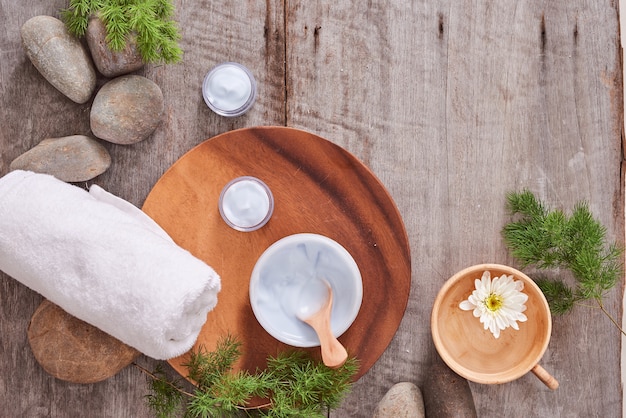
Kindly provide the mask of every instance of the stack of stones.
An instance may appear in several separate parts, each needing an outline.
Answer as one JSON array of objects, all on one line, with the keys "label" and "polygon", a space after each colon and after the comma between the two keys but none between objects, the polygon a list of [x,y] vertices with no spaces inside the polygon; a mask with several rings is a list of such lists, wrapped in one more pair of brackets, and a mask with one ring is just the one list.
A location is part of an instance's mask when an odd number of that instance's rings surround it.
[{"label": "stack of stones", "polygon": [[21,169],[50,174],[66,182],[80,182],[89,180],[105,172],[111,164],[111,156],[99,140],[122,145],[134,144],[148,138],[157,127],[164,111],[164,99],[161,89],[155,83],[143,76],[128,74],[142,68],[144,63],[133,39],[128,39],[126,48],[119,52],[112,52],[105,42],[106,32],[103,22],[95,16],[90,19],[86,34],[88,49],[68,32],[63,22],[51,16],[36,16],[25,22],[21,29],[22,42],[27,56],[45,79],[63,94],[73,101],[80,104],[86,103],[91,99],[96,88],[97,71],[110,80],[104,84],[96,94],[91,105],[90,116],[91,135],[78,135],[74,132],[68,132],[68,136],[57,138],[46,138],[33,148],[15,159],[10,166],[11,170]]},{"label": "stack of stones", "polygon": [[[127,40],[126,50],[119,52],[112,52],[105,43],[106,32],[103,23],[96,17],[90,19],[86,34],[86,47],[68,32],[64,23],[52,16],[37,16],[28,20],[21,28],[22,43],[27,56],[44,78],[60,92],[75,103],[84,104],[92,100],[90,112],[91,133],[87,135],[77,134],[68,127],[68,136],[57,138],[45,138],[37,145],[12,161],[10,170],[21,169],[50,174],[66,182],[81,182],[89,180],[105,172],[111,164],[111,158],[104,141],[123,146],[139,142],[149,137],[157,127],[164,111],[164,99],[161,89],[152,81],[142,76],[129,74],[142,68],[144,63],[133,39]],[[28,331],[29,342],[38,363],[55,378],[76,383],[91,383],[106,379],[128,365],[140,353],[110,336],[66,313],[48,301],[43,301],[31,320]],[[95,95],[98,73],[108,79]]]}]

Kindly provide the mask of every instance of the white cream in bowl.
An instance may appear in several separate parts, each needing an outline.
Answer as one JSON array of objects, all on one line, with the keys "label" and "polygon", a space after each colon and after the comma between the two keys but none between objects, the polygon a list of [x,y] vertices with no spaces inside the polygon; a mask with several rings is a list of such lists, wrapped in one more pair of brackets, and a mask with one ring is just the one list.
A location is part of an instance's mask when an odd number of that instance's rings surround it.
[{"label": "white cream in bowl", "polygon": [[311,280],[322,277],[330,283],[334,298],[331,316],[331,328],[336,338],[344,333],[354,321],[360,308],[363,294],[361,274],[355,261],[346,249],[334,240],[318,234],[304,233],[287,236],[274,243],[261,255],[252,272],[250,283],[250,299],[253,311],[258,321],[269,334],[280,341],[293,346],[302,347],[319,346],[319,340],[313,329],[297,318],[298,302],[302,288]]}]

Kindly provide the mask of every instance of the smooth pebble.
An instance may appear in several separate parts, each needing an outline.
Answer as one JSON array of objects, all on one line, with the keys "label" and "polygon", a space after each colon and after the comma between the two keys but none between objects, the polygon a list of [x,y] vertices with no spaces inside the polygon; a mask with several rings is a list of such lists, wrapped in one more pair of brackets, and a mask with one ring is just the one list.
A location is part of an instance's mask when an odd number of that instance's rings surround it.
[{"label": "smooth pebble", "polygon": [[126,43],[126,47],[120,51],[112,51],[107,44],[106,39],[106,28],[102,21],[96,16],[92,16],[89,21],[85,36],[94,62],[99,72],[106,77],[111,78],[135,71],[143,67],[144,63],[142,57],[137,48],[134,35],[129,36]]},{"label": "smooth pebble", "polygon": [[123,343],[100,330],[72,316],[48,300],[44,300],[34,313],[29,324],[27,333],[32,354],[45,371],[56,378],[69,382],[86,384],[98,382],[108,379],[130,364],[140,353],[135,349]]},{"label": "smooth pebble", "polygon": [[62,93],[76,103],[86,103],[91,97],[96,85],[96,74],[88,53],[79,40],[70,34],[62,21],[51,16],[42,16],[31,17],[22,25],[21,30],[22,44],[28,58],[46,80]]},{"label": "smooth pebble", "polygon": [[414,384],[410,382],[400,382],[391,387],[378,404],[374,412],[373,418],[425,418],[424,403],[420,389]]},{"label": "smooth pebble", "polygon": [[467,380],[457,374],[448,367],[442,360],[438,358],[428,371],[426,379],[423,386],[424,390],[423,396],[426,414],[430,418],[476,418],[477,415],[471,389]]},{"label": "smooth pebble", "polygon": [[45,139],[28,151],[16,158],[10,165],[10,170],[26,170],[53,175],[59,179],[68,182],[80,182],[89,180],[101,174],[107,170],[111,163],[110,155],[104,146],[94,139],[83,135],[74,135],[65,137]]},{"label": "smooth pebble", "polygon": [[151,135],[160,122],[164,109],[164,98],[161,90],[158,85],[143,76],[133,75],[126,75],[114,79],[105,84],[97,93],[91,108],[90,119],[91,132],[98,138],[117,144],[131,144],[139,142]]}]

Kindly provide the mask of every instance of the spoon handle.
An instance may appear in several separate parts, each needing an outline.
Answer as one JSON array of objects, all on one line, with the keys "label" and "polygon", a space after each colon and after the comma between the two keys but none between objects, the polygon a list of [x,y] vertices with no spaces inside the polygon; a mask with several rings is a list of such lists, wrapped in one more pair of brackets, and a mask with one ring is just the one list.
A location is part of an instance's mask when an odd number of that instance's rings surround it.
[{"label": "spoon handle", "polygon": [[333,300],[333,293],[330,284],[324,279],[321,280],[326,287],[327,293],[325,302],[321,308],[311,316],[307,318],[298,317],[304,322],[311,326],[317,334],[320,341],[322,360],[327,367],[335,369],[341,367],[347,359],[348,355],[344,346],[337,340],[332,331],[330,322]]},{"label": "spoon handle", "polygon": [[318,336],[320,340],[321,352],[323,362],[327,367],[335,369],[341,367],[347,359],[348,355],[345,348],[337,339],[333,334],[330,325],[330,321],[328,315],[324,319],[325,324],[324,324],[316,329]]}]

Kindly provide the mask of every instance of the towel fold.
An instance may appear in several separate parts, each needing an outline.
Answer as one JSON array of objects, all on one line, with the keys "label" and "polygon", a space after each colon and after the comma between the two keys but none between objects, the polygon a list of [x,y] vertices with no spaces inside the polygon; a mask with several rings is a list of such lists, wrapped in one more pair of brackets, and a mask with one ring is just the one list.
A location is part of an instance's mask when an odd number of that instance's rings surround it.
[{"label": "towel fold", "polygon": [[11,172],[0,179],[0,270],[47,298],[71,314],[155,359],[169,359],[183,354],[193,346],[209,311],[215,307],[221,279],[211,267],[174,243],[165,231],[137,207],[95,185],[91,186],[89,192],[48,175],[19,170]]}]

